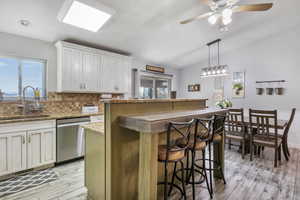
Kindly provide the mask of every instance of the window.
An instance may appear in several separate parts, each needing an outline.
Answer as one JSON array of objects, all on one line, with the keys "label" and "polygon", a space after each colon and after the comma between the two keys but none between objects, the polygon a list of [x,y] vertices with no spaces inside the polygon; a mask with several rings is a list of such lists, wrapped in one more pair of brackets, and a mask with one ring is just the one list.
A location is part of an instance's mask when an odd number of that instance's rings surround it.
[{"label": "window", "polygon": [[[41,94],[41,97],[45,97],[46,95],[45,79],[46,71],[46,61],[34,59],[20,59],[16,58],[0,57],[0,91],[3,95],[3,100],[15,100],[21,97],[22,95],[23,88],[29,85],[40,90]],[[34,97],[33,91],[27,90],[26,97]]]}]

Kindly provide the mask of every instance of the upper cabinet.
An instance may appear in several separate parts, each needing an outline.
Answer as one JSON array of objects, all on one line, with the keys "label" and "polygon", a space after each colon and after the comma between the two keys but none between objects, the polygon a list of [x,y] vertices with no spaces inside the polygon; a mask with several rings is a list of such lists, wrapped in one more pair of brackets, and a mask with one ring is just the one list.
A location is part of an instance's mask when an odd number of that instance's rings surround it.
[{"label": "upper cabinet", "polygon": [[58,92],[78,92],[85,93],[83,92],[102,93],[128,93],[130,88],[130,81],[131,59],[130,57],[95,49],[61,41],[56,43],[58,57],[57,55],[58,62],[57,87]]}]

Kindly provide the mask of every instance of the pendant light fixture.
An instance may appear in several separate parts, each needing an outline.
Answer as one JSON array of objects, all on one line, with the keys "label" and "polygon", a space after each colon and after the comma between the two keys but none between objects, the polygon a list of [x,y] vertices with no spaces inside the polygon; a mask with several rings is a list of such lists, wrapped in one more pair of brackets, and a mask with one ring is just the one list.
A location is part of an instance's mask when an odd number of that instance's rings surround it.
[{"label": "pendant light fixture", "polygon": [[[220,45],[221,39],[218,39],[211,42],[207,43],[208,49],[208,67],[202,69],[201,74],[200,76],[204,78],[205,77],[210,77],[223,76],[227,76],[228,74],[228,66],[226,65],[220,65]],[[215,65],[212,64],[212,60],[213,56],[212,55],[211,50],[213,46],[216,46],[217,50],[217,64]]]}]

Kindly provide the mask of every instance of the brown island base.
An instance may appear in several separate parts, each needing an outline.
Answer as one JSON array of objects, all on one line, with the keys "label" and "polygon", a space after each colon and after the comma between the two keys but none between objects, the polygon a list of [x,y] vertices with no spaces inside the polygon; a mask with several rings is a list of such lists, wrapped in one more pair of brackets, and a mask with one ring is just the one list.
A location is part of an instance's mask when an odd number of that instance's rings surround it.
[{"label": "brown island base", "polygon": [[[163,179],[163,165],[157,161],[158,153],[158,144],[165,144],[165,135],[168,122],[173,121],[185,121],[199,117],[208,117],[214,114],[220,114],[226,112],[226,110],[210,109],[206,107],[206,99],[176,99],[174,100],[112,100],[104,101],[105,107],[105,122],[85,126],[86,130],[86,135],[85,184],[88,190],[88,195],[94,200],[152,200],[159,199],[163,196],[161,188],[157,186],[157,182]],[[224,165],[224,137],[221,145],[214,145],[214,154],[219,157]]]}]

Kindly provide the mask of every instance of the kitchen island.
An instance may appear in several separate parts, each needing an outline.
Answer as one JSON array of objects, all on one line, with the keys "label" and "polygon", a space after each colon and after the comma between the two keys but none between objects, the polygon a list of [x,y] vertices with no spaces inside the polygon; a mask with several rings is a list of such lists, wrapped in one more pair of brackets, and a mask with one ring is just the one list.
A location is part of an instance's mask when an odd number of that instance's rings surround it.
[{"label": "kitchen island", "polygon": [[[186,121],[198,117],[203,117],[210,116],[217,113],[223,113],[227,110],[209,109],[206,106],[206,99],[170,99],[166,100],[108,100],[104,101],[105,107],[105,112],[104,133],[99,135],[94,134],[95,138],[89,137],[93,134],[86,133],[86,144],[87,148],[95,148],[94,151],[86,151],[87,158],[92,155],[97,157],[94,159],[86,159],[86,177],[86,185],[88,189],[89,196],[93,199],[119,200],[136,199],[156,199],[162,195],[161,190],[157,186],[157,181],[160,180],[163,174],[162,165],[157,162],[158,145],[164,143],[165,138],[166,126],[169,121]],[[223,161],[224,155],[223,144],[215,148],[215,152]],[[98,191],[104,191],[105,198],[95,196]],[[104,178],[95,178],[101,174],[105,174]],[[98,161],[94,160],[99,157]]]}]

